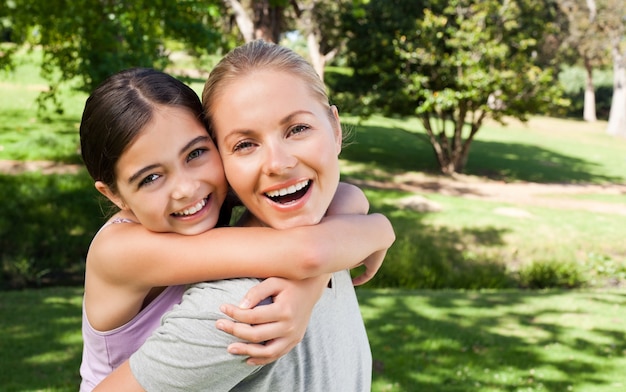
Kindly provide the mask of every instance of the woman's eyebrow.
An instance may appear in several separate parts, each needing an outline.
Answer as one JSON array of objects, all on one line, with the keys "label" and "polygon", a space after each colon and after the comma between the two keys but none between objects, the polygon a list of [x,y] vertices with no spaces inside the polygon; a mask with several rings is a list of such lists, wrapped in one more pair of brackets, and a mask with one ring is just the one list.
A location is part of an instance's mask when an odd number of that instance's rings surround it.
[{"label": "woman's eyebrow", "polygon": [[288,123],[293,121],[294,117],[296,117],[299,115],[315,115],[311,112],[306,110],[298,110],[296,111],[291,113],[282,119],[280,122],[281,125],[284,125]]}]

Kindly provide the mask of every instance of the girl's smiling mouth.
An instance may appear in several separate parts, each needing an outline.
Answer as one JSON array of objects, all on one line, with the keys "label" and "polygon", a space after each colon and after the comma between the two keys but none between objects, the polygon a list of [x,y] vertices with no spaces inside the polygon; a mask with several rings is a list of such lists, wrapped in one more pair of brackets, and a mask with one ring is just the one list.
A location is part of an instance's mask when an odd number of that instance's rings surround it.
[{"label": "girl's smiling mouth", "polygon": [[202,199],[196,203],[196,204],[181,211],[175,212],[171,214],[172,216],[177,217],[184,217],[193,215],[202,210],[207,204],[208,200],[210,197],[210,195],[205,198]]}]

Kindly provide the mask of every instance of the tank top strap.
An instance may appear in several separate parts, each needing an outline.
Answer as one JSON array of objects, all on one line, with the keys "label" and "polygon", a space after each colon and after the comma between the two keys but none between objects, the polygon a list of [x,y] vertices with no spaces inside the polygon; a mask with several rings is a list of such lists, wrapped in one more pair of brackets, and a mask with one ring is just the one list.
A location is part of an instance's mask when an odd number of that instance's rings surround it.
[{"label": "tank top strap", "polygon": [[104,229],[109,226],[113,224],[130,223],[139,224],[139,223],[130,219],[126,218],[115,218],[108,221],[102,225],[102,226],[94,236],[94,238]]}]

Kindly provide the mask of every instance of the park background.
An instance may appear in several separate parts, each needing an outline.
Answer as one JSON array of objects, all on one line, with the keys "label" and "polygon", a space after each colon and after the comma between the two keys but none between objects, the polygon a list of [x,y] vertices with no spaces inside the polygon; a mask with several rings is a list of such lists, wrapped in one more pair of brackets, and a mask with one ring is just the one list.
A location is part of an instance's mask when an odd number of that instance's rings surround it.
[{"label": "park background", "polygon": [[620,123],[626,109],[616,84],[624,70],[624,3],[619,1],[298,1],[179,1],[175,2],[1,1],[2,34],[0,88],[0,258],[0,389],[8,391],[76,391],[81,351],[80,320],[84,258],[90,240],[105,218],[105,206],[81,165],[78,150],[78,126],[87,93],[108,74],[133,65],[152,66],[173,73],[199,92],[211,66],[228,48],[258,36],[292,47],[323,68],[325,80],[352,137],[342,153],[342,179],[361,186],[375,210],[390,217],[398,237],[375,281],[357,290],[374,355],[374,391],[618,391],[626,387],[626,326],[624,281],[626,277],[626,143]]}]

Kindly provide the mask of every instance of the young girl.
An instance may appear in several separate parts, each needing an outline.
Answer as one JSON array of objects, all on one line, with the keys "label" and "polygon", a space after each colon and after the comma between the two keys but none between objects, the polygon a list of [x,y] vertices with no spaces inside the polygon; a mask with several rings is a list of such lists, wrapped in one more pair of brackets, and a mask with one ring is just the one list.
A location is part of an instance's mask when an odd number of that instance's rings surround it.
[{"label": "young girl", "polygon": [[[204,89],[203,102],[231,186],[249,211],[241,223],[246,226],[270,226],[289,230],[296,225],[322,222],[339,180],[338,154],[341,148],[341,131],[337,110],[328,103],[323,84],[311,66],[301,57],[286,48],[257,41],[236,49],[227,55],[211,73]],[[200,391],[370,391],[372,358],[349,271],[341,271],[334,274],[313,312],[304,338],[294,349],[273,363],[259,367],[248,366],[239,358],[227,355],[224,348],[233,340],[215,328],[221,303],[235,301],[258,281],[247,279],[235,279],[198,283],[188,290],[180,304],[164,316],[163,323],[138,351],[99,386],[97,390]],[[393,242],[393,232],[388,232],[385,225],[379,233],[385,248]],[[228,313],[238,315],[249,311],[230,308]]]},{"label": "young girl", "polygon": [[[171,76],[150,69],[132,69],[112,76],[93,92],[87,101],[80,128],[81,144],[83,159],[97,189],[120,209],[93,238],[87,257],[83,320],[84,347],[81,368],[81,390],[90,390],[137,349],[159,324],[160,317],[181,299],[186,284],[204,280],[249,276],[262,278],[277,276],[295,279],[305,279],[354,266],[371,254],[390,246],[389,238],[381,238],[379,227],[390,227],[382,215],[338,215],[325,218],[320,225],[279,231],[268,228],[221,228],[213,230],[220,218],[220,211],[228,190],[219,154],[207,132],[200,102],[193,90]],[[258,341],[270,340],[268,357],[273,359],[292,343],[281,342],[283,348],[270,346],[281,337],[296,341],[300,338],[275,327],[255,331]],[[282,321],[279,326],[303,323],[300,319],[286,319],[280,307],[269,305],[262,312],[261,322]],[[314,301],[282,296],[281,301],[303,302],[312,309]],[[375,272],[380,265],[380,259],[370,259],[369,268]]]}]

